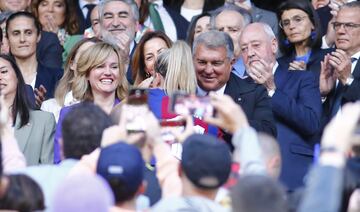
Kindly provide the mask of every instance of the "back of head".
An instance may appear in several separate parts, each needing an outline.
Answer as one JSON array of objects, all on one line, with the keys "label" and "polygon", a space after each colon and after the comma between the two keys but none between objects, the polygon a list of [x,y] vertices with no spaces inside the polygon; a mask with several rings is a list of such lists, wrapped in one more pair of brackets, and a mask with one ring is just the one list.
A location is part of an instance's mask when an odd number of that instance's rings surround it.
[{"label": "back of head", "polygon": [[192,53],[195,54],[196,50],[199,45],[203,45],[206,47],[211,49],[223,47],[226,48],[227,54],[227,58],[232,59],[234,55],[234,46],[231,38],[227,33],[218,31],[216,30],[210,30],[210,31],[202,33],[194,40],[193,49]]},{"label": "back of head", "polygon": [[80,159],[83,155],[88,154],[100,146],[103,131],[107,128],[113,124],[110,118],[102,109],[90,102],[83,102],[75,105],[65,117],[62,123],[62,129],[63,149],[65,158]]},{"label": "back of head", "polygon": [[27,211],[44,210],[45,208],[44,201],[44,197],[41,189],[39,185],[32,179],[26,175],[20,174],[12,175],[7,176],[8,182],[6,193],[4,195],[0,200],[0,209],[5,209],[17,211]]},{"label": "back of head", "polygon": [[268,174],[275,179],[279,177],[281,169],[281,155],[279,145],[275,139],[275,138],[267,134],[263,133],[259,133],[258,136],[258,140],[262,151],[263,157],[267,167]]},{"label": "back of head", "polygon": [[109,211],[109,209],[114,203],[114,199],[111,190],[106,182],[101,177],[97,175],[83,174],[78,174],[76,175],[72,175],[67,177],[57,188],[54,195],[52,209],[53,212],[79,212],[81,211],[92,212]]},{"label": "back of head", "polygon": [[200,189],[207,190],[217,189],[225,183],[229,177],[231,166],[232,161],[229,148],[224,142],[220,140],[213,136],[209,135],[194,134],[188,137],[185,141],[183,145],[182,159],[181,163],[181,167],[186,176],[191,182],[194,186]]},{"label": "back of head", "polygon": [[247,175],[240,178],[238,182],[232,189],[231,193],[232,205],[233,211],[244,212],[266,212],[270,211],[283,212],[287,212],[287,206],[285,196],[285,192],[281,185],[272,179],[266,176],[260,175]]},{"label": "back of head", "polygon": [[113,192],[115,199],[116,204],[121,204],[127,201],[132,200],[135,196],[142,183],[144,175],[144,162],[141,154],[137,147],[121,142],[114,144],[109,146],[102,149],[98,160],[97,169],[97,173],[105,179],[109,184]]},{"label": "back of head", "polygon": [[167,71],[164,83],[164,87],[167,94],[171,95],[174,91],[179,90],[189,93],[194,94],[196,90],[196,86],[197,84],[194,66],[193,66],[191,50],[187,43],[183,41],[177,41],[172,46],[169,51],[168,64]]}]

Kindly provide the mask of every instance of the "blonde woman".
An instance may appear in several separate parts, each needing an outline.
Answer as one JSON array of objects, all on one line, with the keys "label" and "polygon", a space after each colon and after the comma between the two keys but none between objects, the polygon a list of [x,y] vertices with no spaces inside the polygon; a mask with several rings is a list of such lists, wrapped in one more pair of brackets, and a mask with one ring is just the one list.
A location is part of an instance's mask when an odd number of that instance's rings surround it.
[{"label": "blonde woman", "polygon": [[176,41],[173,45],[169,50],[165,50],[159,55],[156,63],[155,64],[155,76],[152,82],[153,89],[149,89],[149,106],[150,108],[158,118],[164,118],[163,114],[167,112],[167,107],[163,105],[163,101],[164,97],[170,96],[176,91],[183,91],[190,94],[195,94],[197,85],[195,71],[193,65],[191,50],[187,43],[183,41]]},{"label": "blonde woman", "polygon": [[[106,112],[109,114],[114,106],[127,96],[128,84],[125,74],[125,68],[123,60],[119,51],[116,46],[110,44],[105,42],[99,42],[90,47],[81,54],[77,64],[77,74],[76,74],[72,85],[73,97],[81,102],[82,101],[92,101]],[[58,140],[61,136],[61,126],[64,116],[71,110],[72,106],[68,107],[65,107],[61,109],[56,131],[55,135],[54,158],[55,163],[60,162],[60,152]]]},{"label": "blonde woman", "polygon": [[78,103],[78,100],[74,99],[72,92],[72,88],[77,69],[77,64],[81,54],[87,49],[96,43],[101,41],[96,38],[86,38],[81,40],[77,43],[75,45],[70,52],[64,67],[64,74],[60,80],[58,85],[55,91],[55,97],[47,100],[43,102],[41,106],[41,110],[53,113],[56,121],[58,121],[59,115],[61,108],[65,106],[69,106],[75,103]]}]

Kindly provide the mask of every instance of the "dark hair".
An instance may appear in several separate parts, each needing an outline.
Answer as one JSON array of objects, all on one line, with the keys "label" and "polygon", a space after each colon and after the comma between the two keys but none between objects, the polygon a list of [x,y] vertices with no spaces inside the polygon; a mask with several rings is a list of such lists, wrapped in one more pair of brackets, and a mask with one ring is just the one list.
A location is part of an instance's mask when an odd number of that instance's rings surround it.
[{"label": "dark hair", "polygon": [[[63,0],[65,5],[65,12],[64,17],[65,15],[64,23],[60,26],[59,27],[63,28],[71,35],[78,33],[79,27],[79,23],[74,3],[76,1],[72,0]],[[41,2],[45,0],[32,0],[31,5],[31,10],[35,17],[39,18],[38,8]]]},{"label": "dark hair", "polygon": [[[281,20],[281,17],[283,13],[287,10],[294,9],[298,9],[304,11],[308,16],[310,20],[314,26],[314,30],[313,32],[315,33],[313,38],[312,39],[310,34],[310,38],[308,44],[309,47],[317,49],[321,47],[321,40],[322,38],[320,21],[318,15],[309,1],[305,0],[297,0],[295,1],[291,0],[287,0],[280,5],[277,11],[278,20],[282,21]],[[285,35],[284,30],[279,27],[279,47],[282,54],[287,55],[288,55],[294,52],[294,45],[291,43],[287,44],[286,45],[285,40],[287,40],[287,36]]]},{"label": "dark hair", "polygon": [[8,55],[3,55],[3,53],[0,57],[1,58],[9,62],[11,66],[14,71],[18,81],[17,85],[15,98],[13,104],[11,111],[13,121],[13,125],[15,125],[16,121],[17,114],[21,115],[20,116],[21,122],[19,128],[23,127],[23,126],[29,122],[29,116],[30,118],[29,110],[29,106],[30,104],[27,96],[26,89],[26,85],[21,72],[14,59]]},{"label": "dark hair", "polygon": [[107,128],[113,124],[109,116],[100,108],[94,104],[90,102],[83,102],[71,107],[69,113],[65,117],[62,123],[62,128],[63,150],[65,158],[80,159],[83,155],[88,154],[100,146],[103,131]]},{"label": "dark hair", "polygon": [[45,210],[44,200],[44,196],[42,191],[39,185],[31,178],[26,175],[22,174],[16,174],[7,176],[9,183],[5,195],[0,200],[0,209],[8,209],[17,211],[22,212],[28,212],[38,210]]},{"label": "dark hair", "polygon": [[[192,48],[193,42],[194,40],[195,28],[198,21],[200,19],[203,17],[211,17],[211,14],[207,12],[205,12],[201,14],[193,17],[189,25],[187,33],[187,37],[186,40],[190,47]],[[210,22],[209,20],[209,24],[210,26]]]},{"label": "dark hair", "polygon": [[10,15],[6,21],[6,32],[7,38],[9,34],[8,33],[9,26],[11,22],[12,21],[17,18],[20,17],[24,17],[28,18],[32,20],[37,31],[37,35],[40,35],[42,28],[40,23],[37,19],[32,13],[25,11],[18,11],[20,12],[16,12]]},{"label": "dark hair", "polygon": [[137,190],[131,189],[131,187],[127,185],[124,181],[118,178],[114,177],[106,181],[109,183],[109,184],[113,192],[115,198],[115,202],[118,203],[122,203],[129,200],[133,199],[135,197]]},{"label": "dark hair", "polygon": [[137,45],[133,55],[132,62],[132,78],[133,78],[135,82],[140,82],[146,79],[145,64],[144,51],[144,47],[147,41],[148,41],[154,38],[158,38],[162,39],[166,43],[169,48],[172,46],[172,42],[168,36],[164,33],[160,31],[151,31],[153,32],[149,32],[145,33]]},{"label": "dark hair", "polygon": [[282,212],[286,212],[288,207],[285,198],[286,194],[282,186],[277,182],[269,177],[260,175],[247,175],[240,178],[237,184],[233,187],[231,191],[232,207],[234,211],[240,211],[263,212],[271,211]]}]

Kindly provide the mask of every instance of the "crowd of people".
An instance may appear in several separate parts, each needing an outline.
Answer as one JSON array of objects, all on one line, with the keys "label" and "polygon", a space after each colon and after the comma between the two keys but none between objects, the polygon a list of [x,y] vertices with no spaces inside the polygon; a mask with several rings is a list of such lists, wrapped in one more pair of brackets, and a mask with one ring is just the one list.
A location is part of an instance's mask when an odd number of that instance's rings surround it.
[{"label": "crowd of people", "polygon": [[355,0],[280,0],[275,7],[248,0],[0,0],[0,141],[0,210],[29,211],[95,211],[226,211],[255,212],[276,211],[280,212],[301,211],[354,212],[360,209],[360,2]]}]

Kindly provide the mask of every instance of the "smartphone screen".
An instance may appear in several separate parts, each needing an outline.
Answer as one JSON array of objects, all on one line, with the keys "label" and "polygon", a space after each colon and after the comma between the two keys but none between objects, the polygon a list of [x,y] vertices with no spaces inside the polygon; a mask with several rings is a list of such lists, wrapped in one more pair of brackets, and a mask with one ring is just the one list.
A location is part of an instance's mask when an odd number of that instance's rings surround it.
[{"label": "smartphone screen", "polygon": [[198,96],[190,94],[176,93],[172,96],[171,102],[171,106],[170,110],[175,113],[181,115],[191,115],[197,118],[201,119],[205,116],[213,116],[214,112],[214,108],[213,107],[210,103],[210,97],[208,96]]},{"label": "smartphone screen", "polygon": [[128,100],[127,98],[126,114],[125,112],[126,120],[126,130],[131,133],[132,132],[143,132],[146,130],[145,119],[144,121],[145,114],[149,112],[148,106],[147,103],[147,91],[146,89],[142,89],[134,88],[129,91]]}]

